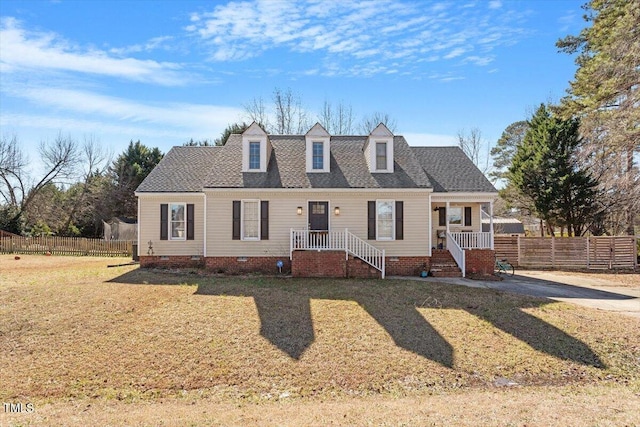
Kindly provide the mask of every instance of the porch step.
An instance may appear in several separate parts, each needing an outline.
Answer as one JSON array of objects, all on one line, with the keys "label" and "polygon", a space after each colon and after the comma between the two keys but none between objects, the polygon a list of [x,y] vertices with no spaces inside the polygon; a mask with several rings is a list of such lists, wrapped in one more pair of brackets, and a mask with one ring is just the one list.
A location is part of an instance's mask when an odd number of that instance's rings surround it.
[{"label": "porch step", "polygon": [[457,264],[448,250],[432,250],[431,265],[430,271],[433,277],[462,277],[462,273]]}]

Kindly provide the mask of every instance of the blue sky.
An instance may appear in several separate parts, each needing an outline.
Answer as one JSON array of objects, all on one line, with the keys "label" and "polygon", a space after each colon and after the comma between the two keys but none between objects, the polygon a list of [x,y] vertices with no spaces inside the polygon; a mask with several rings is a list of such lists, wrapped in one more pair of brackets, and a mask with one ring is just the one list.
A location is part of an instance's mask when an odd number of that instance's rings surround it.
[{"label": "blue sky", "polygon": [[60,133],[81,140],[90,136],[119,154],[132,139],[165,151],[190,139],[216,139],[228,123],[246,120],[243,106],[259,97],[269,102],[275,87],[293,90],[313,119],[318,115],[324,101],[350,103],[357,118],[379,111],[387,113],[397,121],[397,134],[403,134],[411,145],[454,145],[457,131],[478,127],[487,141],[494,143],[510,123],[527,117],[540,102],[559,101],[576,71],[572,56],[556,52],[555,40],[583,29],[581,0],[477,0],[425,1],[378,0],[354,2],[344,0],[270,1],[97,1],[31,1],[1,0],[0,5],[0,123],[2,136],[16,135],[25,147],[35,147],[42,140],[52,140]]}]

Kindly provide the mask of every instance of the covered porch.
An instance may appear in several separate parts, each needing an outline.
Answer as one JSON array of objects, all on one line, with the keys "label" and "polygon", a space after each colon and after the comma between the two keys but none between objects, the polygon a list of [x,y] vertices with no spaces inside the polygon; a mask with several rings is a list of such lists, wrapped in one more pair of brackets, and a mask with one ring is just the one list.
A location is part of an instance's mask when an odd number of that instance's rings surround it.
[{"label": "covered porch", "polygon": [[[481,270],[484,274],[493,269],[494,245],[493,203],[496,196],[495,193],[437,193],[431,195],[429,212],[430,220],[430,250],[445,250],[449,252],[458,266],[464,278],[468,270]],[[489,223],[489,230],[485,232],[482,229],[482,217],[488,217]],[[474,267],[467,266],[467,255],[472,256]]]}]

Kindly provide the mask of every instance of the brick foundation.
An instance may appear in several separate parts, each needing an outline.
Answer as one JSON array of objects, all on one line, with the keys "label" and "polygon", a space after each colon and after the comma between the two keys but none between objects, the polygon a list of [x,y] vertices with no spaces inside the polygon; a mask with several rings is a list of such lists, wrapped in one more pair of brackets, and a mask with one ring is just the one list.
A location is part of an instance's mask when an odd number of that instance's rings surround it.
[{"label": "brick foundation", "polygon": [[202,267],[204,264],[204,260],[202,257],[192,256],[141,256],[139,258],[140,266],[144,268],[155,268],[153,267],[167,268]]},{"label": "brick foundation", "polygon": [[465,251],[465,260],[466,274],[471,274],[492,275],[494,271],[495,259],[495,251],[490,249],[469,249]]},{"label": "brick foundation", "polygon": [[349,256],[349,259],[347,261],[347,277],[351,278],[376,279],[381,278],[381,272],[360,259]]},{"label": "brick foundation", "polygon": [[347,277],[347,264],[344,251],[310,251],[298,250],[293,252],[292,257],[292,273],[293,277],[325,277],[342,278]]},{"label": "brick foundation", "polygon": [[390,276],[394,275],[399,276],[418,276],[423,269],[429,270],[430,262],[430,258],[426,256],[422,256],[418,257],[385,257],[385,267],[386,275]]},{"label": "brick foundation", "polygon": [[282,257],[209,257],[205,258],[205,267],[215,273],[232,274],[254,273],[271,274],[275,274],[280,273],[276,265],[277,261],[283,261],[282,273],[288,274],[291,270],[291,262],[287,256]]}]

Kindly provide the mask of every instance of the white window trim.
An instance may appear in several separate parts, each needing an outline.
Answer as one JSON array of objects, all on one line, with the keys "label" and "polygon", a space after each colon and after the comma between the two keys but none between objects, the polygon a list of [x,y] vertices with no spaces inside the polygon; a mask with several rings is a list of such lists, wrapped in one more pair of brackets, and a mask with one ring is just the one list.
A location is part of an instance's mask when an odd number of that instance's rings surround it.
[{"label": "white window trim", "polygon": [[[330,172],[330,137],[315,137],[305,136],[306,166],[306,173],[323,173]],[[321,142],[323,145],[323,167],[319,169],[313,169],[313,144],[316,142]]]},{"label": "white window trim", "polygon": [[[258,171],[261,169],[262,161],[262,142],[258,140],[249,140],[248,143],[249,150],[248,165],[248,170],[251,171]],[[254,144],[258,144],[258,167],[256,168],[252,168],[251,165],[251,145]]]},{"label": "white window trim", "polygon": [[[188,222],[187,213],[187,203],[181,202],[174,202],[168,204],[168,225],[167,223],[168,229],[168,240],[175,241],[187,241],[187,220]],[[182,206],[184,214],[184,224],[183,237],[173,237],[172,232],[172,217],[173,206]]]},{"label": "white window trim", "polygon": [[[241,241],[261,241],[261,199],[242,199],[241,202]],[[258,229],[257,237],[245,237],[245,229],[244,231],[245,225],[245,202],[256,202],[258,207],[257,212],[258,220],[257,231]]]},{"label": "white window trim", "polygon": [[[311,169],[314,171],[323,171],[325,168],[325,160],[326,162],[324,151],[325,142],[321,140],[312,140],[311,144],[312,150]],[[322,167],[318,168],[314,168],[314,150],[315,144],[322,144],[322,152],[321,157],[322,163]]]},{"label": "white window trim", "polygon": [[[396,207],[395,200],[387,199],[377,199],[376,202],[376,241],[395,241],[396,239]],[[380,237],[379,232],[380,229],[379,224],[378,203],[385,203],[390,202],[392,206],[392,238],[386,237]]]}]

